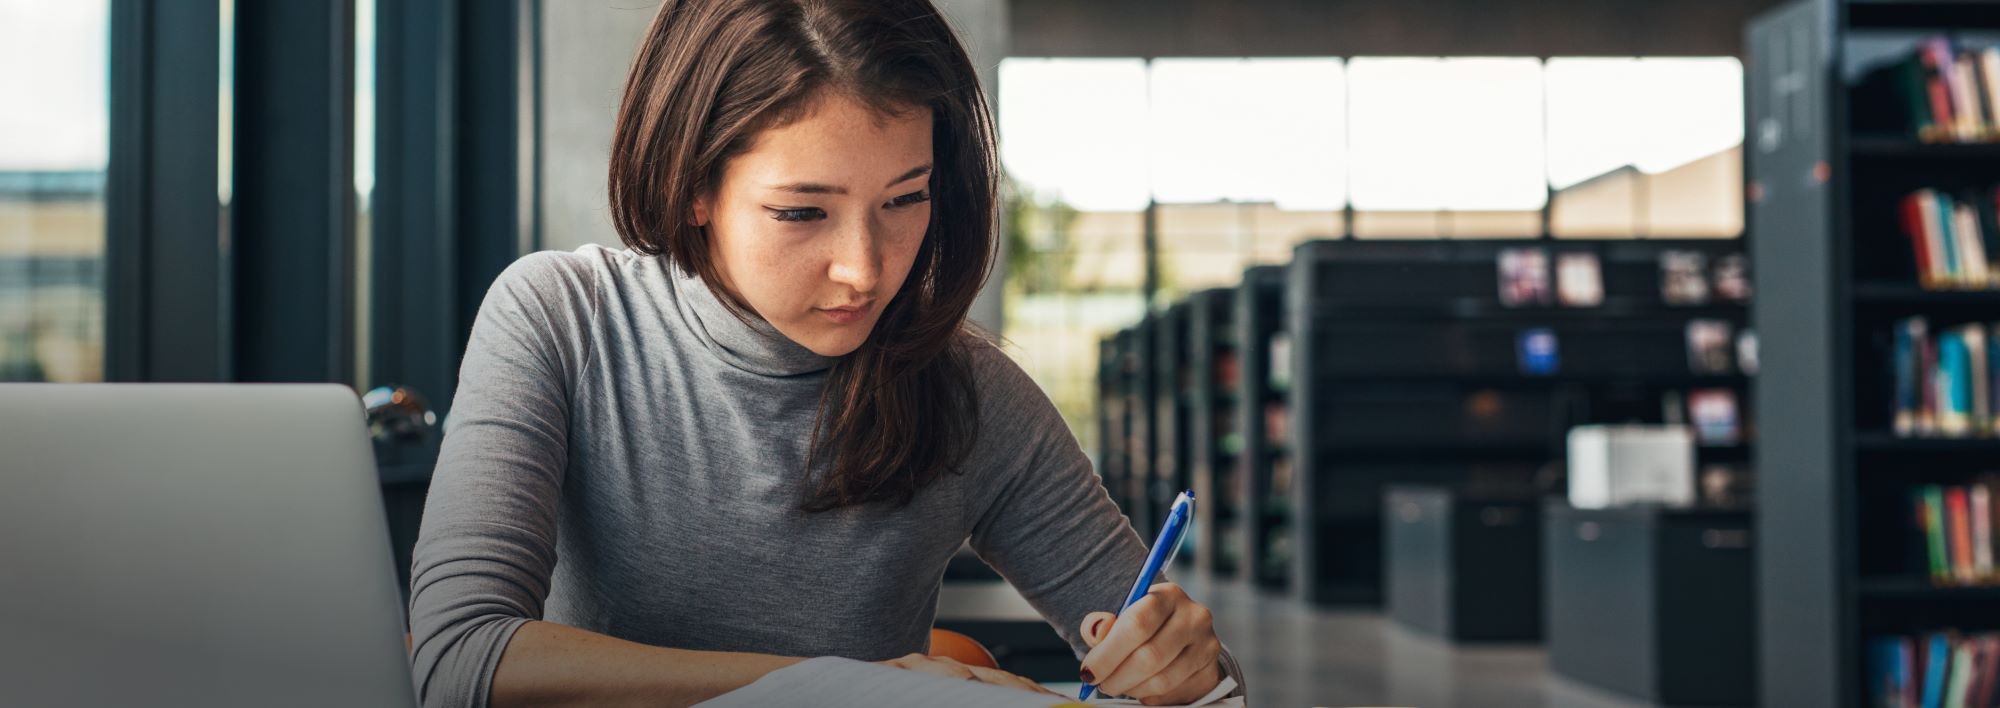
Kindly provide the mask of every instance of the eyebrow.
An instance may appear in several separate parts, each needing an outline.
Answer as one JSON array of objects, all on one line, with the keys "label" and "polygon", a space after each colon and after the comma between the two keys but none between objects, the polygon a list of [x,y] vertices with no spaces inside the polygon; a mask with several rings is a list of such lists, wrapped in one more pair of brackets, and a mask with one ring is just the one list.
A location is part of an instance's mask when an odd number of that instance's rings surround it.
[{"label": "eyebrow", "polygon": [[[801,194],[829,194],[844,195],[848,193],[845,187],[814,183],[792,183],[772,186],[772,190]],[[928,174],[932,171],[932,164],[925,164],[912,169],[900,176],[890,181],[885,187],[892,186]]]}]

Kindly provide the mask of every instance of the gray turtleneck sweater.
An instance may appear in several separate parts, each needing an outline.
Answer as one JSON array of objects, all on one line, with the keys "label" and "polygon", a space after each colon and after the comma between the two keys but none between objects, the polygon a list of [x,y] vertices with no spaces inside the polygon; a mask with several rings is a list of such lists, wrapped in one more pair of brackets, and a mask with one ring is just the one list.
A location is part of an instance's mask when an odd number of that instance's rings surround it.
[{"label": "gray turtleneck sweater", "polygon": [[[1019,590],[1081,657],[1086,648],[1077,631],[1084,614],[1116,609],[1144,560],[1146,549],[1108,497],[1077,442],[1041,389],[1002,352],[982,344],[973,358],[982,422],[967,470],[930,484],[905,508],[874,504],[814,514],[797,510],[804,491],[801,472],[828,360],[792,342],[762,320],[740,321],[697,279],[680,274],[660,258],[588,245],[573,252],[535,252],[509,267],[489,290],[473,326],[414,553],[410,614],[415,682],[425,706],[485,706],[494,670],[513,631],[531,619],[542,619],[655,646],[878,660],[926,650],[944,567],[963,540]],[[1241,673],[1225,653],[1225,669],[1241,683]]]}]

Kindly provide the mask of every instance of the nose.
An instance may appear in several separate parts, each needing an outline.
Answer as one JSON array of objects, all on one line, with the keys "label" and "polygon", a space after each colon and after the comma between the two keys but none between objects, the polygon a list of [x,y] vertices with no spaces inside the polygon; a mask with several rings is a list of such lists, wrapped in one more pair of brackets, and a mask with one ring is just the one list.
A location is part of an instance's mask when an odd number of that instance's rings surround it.
[{"label": "nose", "polygon": [[835,237],[828,269],[828,278],[861,293],[873,293],[879,281],[881,249],[879,230],[874,224],[862,221],[843,230]]}]

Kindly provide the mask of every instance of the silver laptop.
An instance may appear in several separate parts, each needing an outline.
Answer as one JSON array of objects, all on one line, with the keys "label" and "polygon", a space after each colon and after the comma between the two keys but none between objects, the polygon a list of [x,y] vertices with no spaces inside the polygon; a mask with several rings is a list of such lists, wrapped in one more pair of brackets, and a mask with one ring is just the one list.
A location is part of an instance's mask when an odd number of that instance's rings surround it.
[{"label": "silver laptop", "polygon": [[402,607],[378,483],[358,397],[338,385],[0,384],[0,706],[415,706],[403,639]]}]

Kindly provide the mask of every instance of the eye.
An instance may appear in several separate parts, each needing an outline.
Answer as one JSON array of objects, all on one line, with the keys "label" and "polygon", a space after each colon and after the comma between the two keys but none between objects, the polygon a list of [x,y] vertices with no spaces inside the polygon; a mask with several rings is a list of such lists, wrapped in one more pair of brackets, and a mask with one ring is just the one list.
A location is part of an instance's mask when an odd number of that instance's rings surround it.
[{"label": "eye", "polygon": [[925,202],[930,200],[931,196],[928,191],[919,191],[897,197],[893,199],[885,205],[885,208],[897,208]]},{"label": "eye", "polygon": [[799,222],[819,220],[825,218],[825,213],[822,209],[809,207],[805,208],[768,208],[774,220],[790,222]]}]

